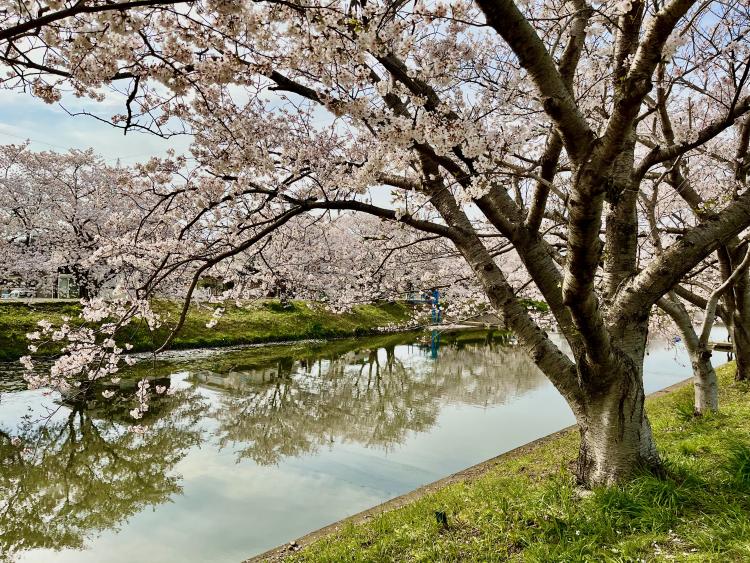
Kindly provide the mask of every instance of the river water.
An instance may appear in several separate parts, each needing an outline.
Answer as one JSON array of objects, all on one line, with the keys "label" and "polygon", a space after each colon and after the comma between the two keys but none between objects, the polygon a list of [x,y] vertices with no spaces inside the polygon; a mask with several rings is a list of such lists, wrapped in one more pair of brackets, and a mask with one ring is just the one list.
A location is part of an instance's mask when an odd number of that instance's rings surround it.
[{"label": "river water", "polygon": [[[100,389],[76,400],[25,388],[15,367],[0,370],[0,557],[25,562],[130,562],[134,561],[236,562],[574,423],[572,413],[561,397],[524,354],[495,332],[396,335],[321,343],[177,354],[168,361],[143,361],[117,386],[115,399],[103,400]],[[645,387],[649,393],[691,376],[690,367],[682,346],[652,341],[646,361]],[[133,378],[145,376],[170,390],[154,398],[143,424],[150,428],[144,436],[128,431]],[[11,445],[11,436],[22,436],[25,445]],[[726,354],[715,354],[715,365],[725,361]]]}]

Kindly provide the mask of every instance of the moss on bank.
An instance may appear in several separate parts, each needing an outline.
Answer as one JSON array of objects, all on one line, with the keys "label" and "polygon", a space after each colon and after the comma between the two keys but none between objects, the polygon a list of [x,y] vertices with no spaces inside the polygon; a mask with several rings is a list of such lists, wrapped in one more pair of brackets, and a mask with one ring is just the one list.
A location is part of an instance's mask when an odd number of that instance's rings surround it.
[{"label": "moss on bank", "polygon": [[[406,322],[410,317],[411,307],[402,303],[382,303],[356,306],[349,313],[335,314],[318,305],[308,306],[306,302],[294,301],[283,307],[276,299],[250,302],[242,307],[228,305],[219,323],[214,328],[207,328],[206,323],[211,319],[213,308],[208,306],[192,306],[185,325],[172,344],[172,349],[224,346],[317,338],[335,338],[372,334],[379,327]],[[37,321],[45,318],[58,323],[64,315],[77,320],[81,307],[74,303],[54,302],[30,304],[0,302],[0,361],[16,360],[27,352],[26,334],[37,329]],[[166,322],[161,328],[151,334],[143,325],[130,325],[127,340],[133,344],[135,351],[150,351],[163,342],[171,326],[177,321],[178,309],[175,303],[161,302],[154,307],[163,314]]]},{"label": "moss on bank", "polygon": [[[361,524],[346,524],[339,533],[324,538],[288,557],[295,561],[592,561],[674,561],[750,561],[750,386],[733,382],[734,368],[731,364],[718,369],[721,382],[722,414],[692,419],[692,389],[689,385],[671,394],[649,399],[647,407],[667,470],[664,480],[645,474],[618,488],[607,488],[583,496],[576,489],[570,474],[578,443],[577,433],[573,431],[533,447],[522,454],[501,459],[499,463],[477,478],[447,486],[398,509],[384,513]],[[447,515],[447,528],[437,522],[436,511]]]}]

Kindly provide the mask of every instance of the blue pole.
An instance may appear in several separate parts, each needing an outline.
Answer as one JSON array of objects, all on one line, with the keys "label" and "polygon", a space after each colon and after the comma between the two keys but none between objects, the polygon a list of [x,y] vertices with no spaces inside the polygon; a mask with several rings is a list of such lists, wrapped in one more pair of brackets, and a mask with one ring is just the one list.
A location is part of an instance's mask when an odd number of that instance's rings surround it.
[{"label": "blue pole", "polygon": [[434,324],[438,324],[441,323],[440,297],[440,293],[438,289],[433,289],[431,297],[432,307],[432,319]]},{"label": "blue pole", "polygon": [[434,329],[431,334],[431,341],[430,345],[431,351],[431,359],[437,359],[438,355],[439,346],[440,340],[440,332]]}]

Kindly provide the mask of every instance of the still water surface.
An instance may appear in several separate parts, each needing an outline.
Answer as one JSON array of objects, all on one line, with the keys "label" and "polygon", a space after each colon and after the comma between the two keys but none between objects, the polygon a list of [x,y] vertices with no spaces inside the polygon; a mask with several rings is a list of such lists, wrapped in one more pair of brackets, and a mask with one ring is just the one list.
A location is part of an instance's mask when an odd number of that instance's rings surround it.
[{"label": "still water surface", "polygon": [[[113,401],[102,399],[99,391],[74,403],[55,394],[27,390],[12,367],[0,373],[0,557],[25,562],[238,561],[564,427],[575,421],[566,403],[524,354],[496,333],[477,333],[400,335],[335,342],[177,355],[169,362],[139,362],[133,375],[149,375],[174,394],[154,399],[145,422],[151,430],[144,437],[127,431],[130,392]],[[683,347],[654,342],[646,359],[646,390],[652,392],[690,376],[690,368]],[[25,452],[10,444],[10,437],[21,434],[32,448]],[[715,364],[725,361],[725,354],[715,354]]]}]

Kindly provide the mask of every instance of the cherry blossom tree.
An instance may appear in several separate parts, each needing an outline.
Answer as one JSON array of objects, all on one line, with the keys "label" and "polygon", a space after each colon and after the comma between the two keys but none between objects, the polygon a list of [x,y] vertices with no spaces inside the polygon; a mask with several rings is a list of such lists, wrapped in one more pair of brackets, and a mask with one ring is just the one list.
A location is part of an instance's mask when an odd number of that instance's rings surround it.
[{"label": "cherry blossom tree", "polygon": [[[745,379],[749,368],[747,338],[750,329],[747,304],[749,298],[747,238],[733,237],[720,246],[715,254],[700,263],[659,302],[659,306],[672,318],[682,334],[691,357],[696,383],[695,409],[697,413],[716,410],[718,406],[718,383],[710,361],[709,334],[717,315],[723,321],[728,330],[737,360],[737,380]],[[748,142],[750,123],[745,117],[731,134],[711,140],[699,153],[675,160],[659,174],[653,174],[647,179],[640,199],[647,225],[648,239],[652,244],[645,252],[660,254],[666,246],[698,223],[702,218],[714,216],[721,207],[738,196],[747,186],[742,170],[747,167]],[[654,107],[659,113],[651,133],[640,140],[652,149],[659,139],[674,139],[673,121],[667,109],[662,87],[660,87]],[[703,317],[700,329],[693,328],[696,312]],[[695,127],[690,122],[681,126],[689,129]],[[731,55],[729,64],[736,63]]]},{"label": "cherry blossom tree", "polygon": [[[421,233],[413,229],[393,229],[391,223],[369,215],[342,212],[308,215],[294,219],[283,228],[276,231],[250,252],[242,253],[214,267],[210,271],[232,286],[224,293],[228,297],[262,297],[274,294],[282,286],[287,296],[326,303],[333,309],[347,309],[354,305],[384,300],[401,300],[416,297],[434,288],[439,289],[454,321],[466,318],[488,305],[476,283],[476,279],[465,261],[450,243],[440,236]],[[486,238],[497,241],[487,246],[494,255],[502,257],[506,273],[522,291],[523,297],[540,298],[531,291],[534,287],[509,243],[490,228],[486,228]]]},{"label": "cherry blossom tree", "polygon": [[[568,401],[580,426],[581,444],[576,474],[584,485],[608,484],[629,477],[638,466],[661,466],[644,407],[643,360],[651,308],[705,258],[730,242],[750,223],[750,192],[740,190],[703,215],[660,253],[639,258],[638,198],[646,181],[733,132],[737,120],[750,111],[747,82],[749,9],[744,1],[606,1],[591,6],[583,0],[515,3],[509,0],[398,3],[206,2],[43,3],[43,11],[8,3],[2,35],[7,87],[28,88],[47,101],[63,100],[66,89],[100,100],[111,89],[121,92],[124,110],[110,119],[115,126],[164,134],[193,133],[192,157],[199,166],[186,183],[174,183],[174,174],[186,164],[178,158],[152,162],[144,170],[157,201],[132,242],[143,274],[130,280],[111,304],[96,303],[96,316],[121,319],[109,327],[110,334],[137,316],[158,323],[146,300],[176,277],[187,281],[186,299],[209,270],[252,250],[295,219],[328,211],[349,211],[378,217],[395,229],[408,228],[449,241],[470,269],[485,299],[502,314],[523,348]],[[511,244],[573,353],[567,357],[531,317],[502,266],[503,257],[492,250],[500,238]],[[72,342],[50,377],[106,376],[117,362],[116,346],[102,348],[92,334]],[[683,120],[672,136],[650,133],[660,106]],[[385,186],[396,195],[392,205],[375,205],[370,193]]]},{"label": "cherry blossom tree", "polygon": [[71,151],[65,154],[30,151],[28,144],[0,146],[0,214],[2,221],[0,251],[2,269],[29,283],[44,279],[54,281],[58,272],[71,274],[82,298],[90,298],[96,295],[101,287],[119,272],[112,264],[97,260],[97,251],[100,246],[126,233],[137,223],[138,211],[127,196],[128,172],[124,169],[107,166],[91,151]]}]

